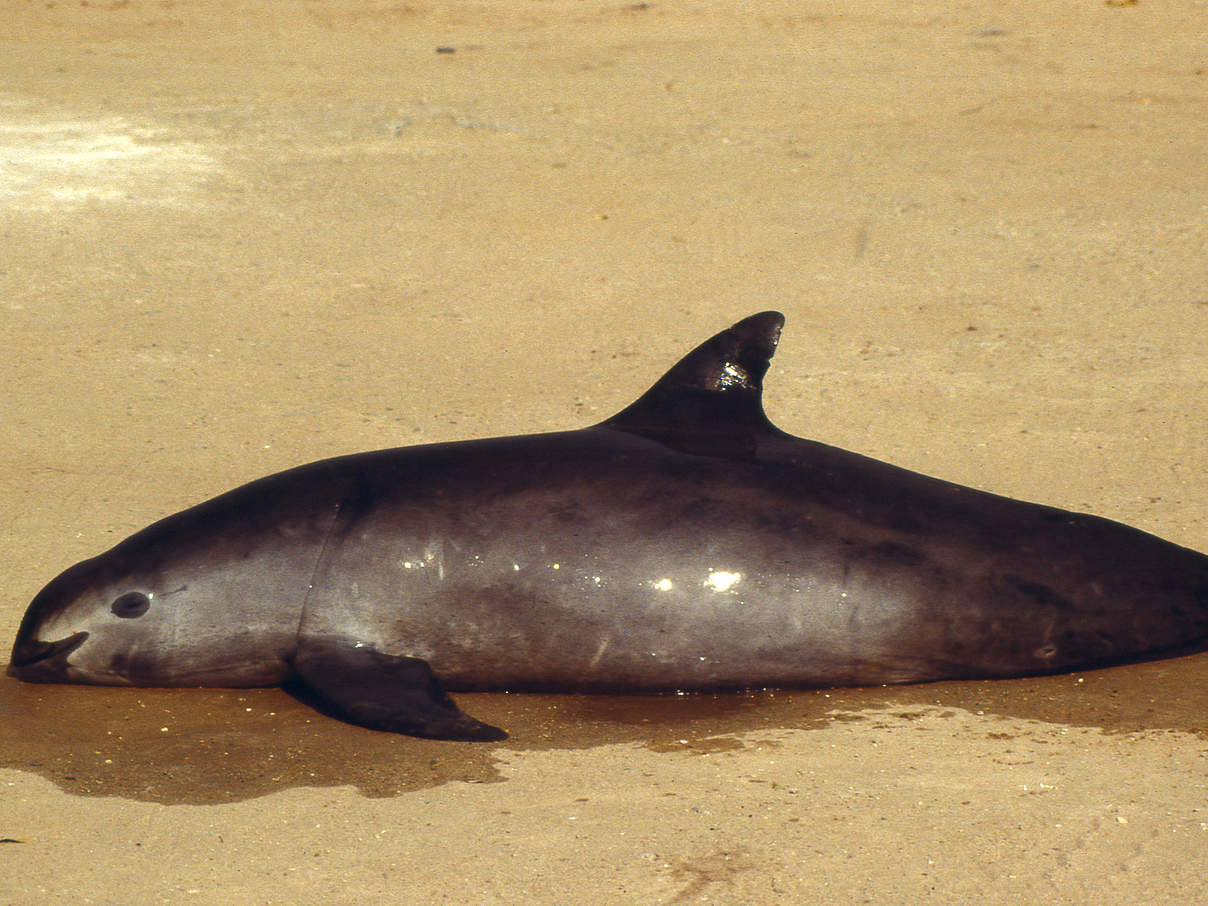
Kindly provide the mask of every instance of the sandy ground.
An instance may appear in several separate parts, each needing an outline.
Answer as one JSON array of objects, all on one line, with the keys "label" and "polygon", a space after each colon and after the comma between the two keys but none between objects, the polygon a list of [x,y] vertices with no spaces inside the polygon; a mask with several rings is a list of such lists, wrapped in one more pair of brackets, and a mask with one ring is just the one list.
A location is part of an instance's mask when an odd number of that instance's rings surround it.
[{"label": "sandy ground", "polygon": [[[784,429],[989,490],[1110,516],[1205,551],[1205,394],[1208,389],[1208,158],[1205,2],[838,3],[286,0],[235,2],[2,0],[0,48],[0,539],[0,638],[11,639],[27,601],[50,576],[158,517],[259,475],[322,456],[376,447],[586,425],[623,407],[691,345],[748,313],[775,306],[789,317],[767,390],[768,411]],[[467,711],[513,732],[503,744],[436,743],[374,733],[325,719],[276,689],[238,692],[83,689],[0,682],[0,903],[693,903],[697,902],[1182,903],[1208,900],[1208,655],[1059,678],[886,689],[687,698],[462,696]]]}]

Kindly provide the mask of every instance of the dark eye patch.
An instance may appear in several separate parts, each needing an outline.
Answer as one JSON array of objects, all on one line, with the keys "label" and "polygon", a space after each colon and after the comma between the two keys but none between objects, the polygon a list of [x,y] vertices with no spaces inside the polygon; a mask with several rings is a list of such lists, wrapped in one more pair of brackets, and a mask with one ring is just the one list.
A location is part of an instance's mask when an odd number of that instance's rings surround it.
[{"label": "dark eye patch", "polygon": [[128,592],[115,599],[110,606],[113,614],[121,618],[137,618],[146,613],[151,603],[150,597],[140,592]]}]

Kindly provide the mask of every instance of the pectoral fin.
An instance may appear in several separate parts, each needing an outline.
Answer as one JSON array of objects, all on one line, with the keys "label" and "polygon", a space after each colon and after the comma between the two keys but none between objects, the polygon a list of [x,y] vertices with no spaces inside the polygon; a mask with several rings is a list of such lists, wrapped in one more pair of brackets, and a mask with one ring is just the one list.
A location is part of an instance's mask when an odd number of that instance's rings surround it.
[{"label": "pectoral fin", "polygon": [[369,647],[347,642],[324,642],[310,641],[303,644],[293,662],[299,680],[334,716],[369,728],[429,738],[472,741],[492,741],[507,738],[505,731],[480,722],[462,712],[444,691],[428,663],[422,659],[387,655]]}]

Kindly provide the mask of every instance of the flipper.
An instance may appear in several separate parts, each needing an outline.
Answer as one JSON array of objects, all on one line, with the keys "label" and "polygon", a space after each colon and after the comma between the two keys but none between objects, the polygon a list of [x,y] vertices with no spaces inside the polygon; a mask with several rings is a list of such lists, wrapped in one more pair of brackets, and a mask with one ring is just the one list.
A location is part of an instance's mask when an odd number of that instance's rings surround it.
[{"label": "flipper", "polygon": [[472,741],[493,741],[507,738],[506,732],[478,721],[462,712],[444,691],[427,662],[418,658],[392,656],[353,642],[307,641],[293,660],[299,680],[335,716],[369,728],[429,738]]},{"label": "flipper", "polygon": [[689,453],[739,456],[752,454],[759,436],[780,433],[765,416],[762,404],[762,383],[778,342],[784,318],[779,312],[769,311],[749,317],[720,332],[687,354],[638,400],[599,426],[644,436]]}]

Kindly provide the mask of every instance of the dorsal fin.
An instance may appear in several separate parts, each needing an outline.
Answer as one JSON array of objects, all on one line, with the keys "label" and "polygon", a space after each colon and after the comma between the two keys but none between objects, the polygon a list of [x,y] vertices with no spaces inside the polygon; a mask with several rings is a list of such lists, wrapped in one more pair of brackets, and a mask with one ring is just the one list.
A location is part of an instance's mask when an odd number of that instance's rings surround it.
[{"label": "dorsal fin", "polygon": [[601,425],[647,437],[690,452],[736,455],[752,452],[758,435],[776,430],[765,416],[762,405],[762,381],[774,353],[785,318],[779,312],[771,311],[750,316],[710,338],[684,357],[636,401]]}]

